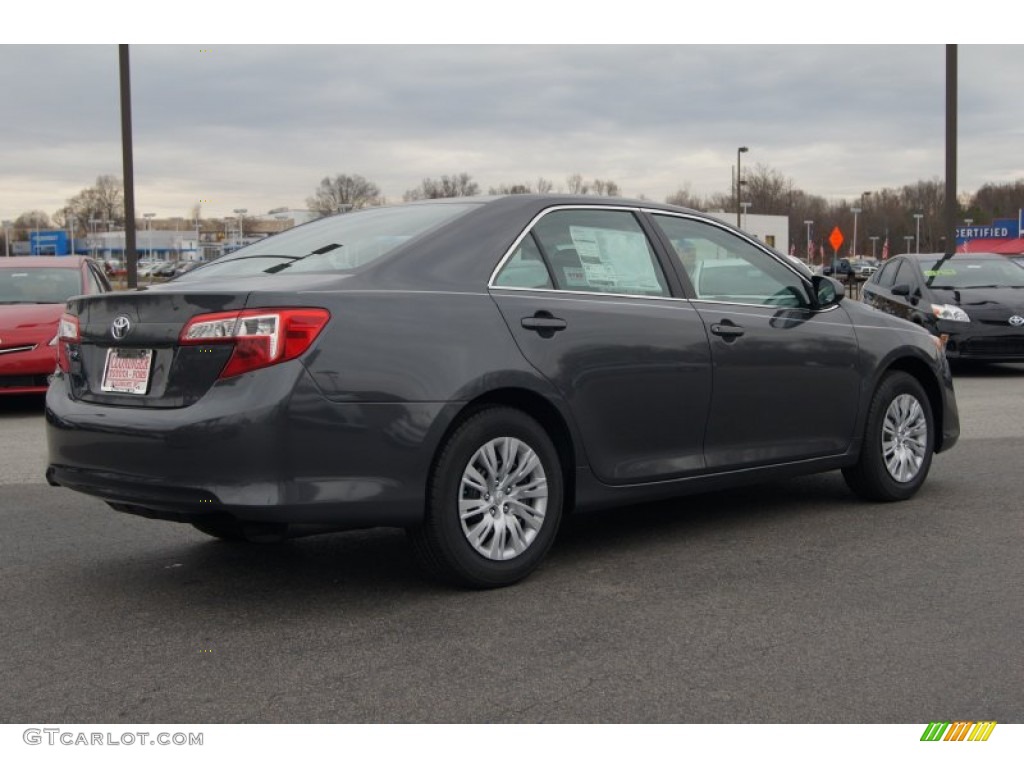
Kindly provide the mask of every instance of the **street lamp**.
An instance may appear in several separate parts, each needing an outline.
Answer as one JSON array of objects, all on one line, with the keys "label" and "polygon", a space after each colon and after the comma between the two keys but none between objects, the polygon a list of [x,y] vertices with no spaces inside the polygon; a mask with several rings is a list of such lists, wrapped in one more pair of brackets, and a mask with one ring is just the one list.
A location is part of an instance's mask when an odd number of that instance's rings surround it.
[{"label": "street lamp", "polygon": [[10,229],[12,225],[12,221],[8,220],[4,220],[2,223],[4,231],[5,237],[6,257],[10,258]]},{"label": "street lamp", "polygon": [[737,149],[736,199],[737,203],[737,227],[741,227],[741,212],[740,208],[741,190],[741,154],[749,151],[749,147],[742,146]]},{"label": "street lamp", "polygon": [[907,235],[903,237],[906,242],[906,252],[909,253],[910,251],[910,245],[911,241],[915,238],[911,235]]},{"label": "street lamp", "polygon": [[[968,231],[965,235],[964,251],[965,253],[969,252],[970,233]],[[968,230],[973,223],[973,219],[969,218],[965,218],[965,223]]]},{"label": "street lamp", "polygon": [[872,241],[872,259],[876,259],[876,250],[877,242],[880,236],[872,236],[868,238]]},{"label": "street lamp", "polygon": [[853,207],[851,210],[854,216],[853,239],[851,246],[851,258],[857,259],[857,229],[858,215],[861,213],[862,209],[858,207]]},{"label": "street lamp", "polygon": [[247,209],[242,208],[240,209],[233,209],[233,212],[238,216],[239,236],[239,247],[242,247],[242,241],[244,237],[244,214],[247,213]]},{"label": "street lamp", "polygon": [[147,256],[150,260],[152,257],[152,241],[150,231],[151,233],[151,221],[154,216],[155,218],[155,213],[144,213],[143,216],[146,221],[147,239]]},{"label": "street lamp", "polygon": [[912,215],[916,221],[916,253],[920,254],[920,232],[921,220],[923,217],[923,213],[916,213]]},{"label": "street lamp", "polygon": [[743,211],[743,217],[744,227],[745,229],[745,224],[747,220],[747,216],[749,208],[753,205],[751,204],[753,203],[745,201],[746,202],[739,203]]},{"label": "street lamp", "polygon": [[813,224],[813,220],[804,220],[804,224],[807,228],[807,246],[808,262],[811,263],[813,262],[813,253],[811,249],[811,228]]}]

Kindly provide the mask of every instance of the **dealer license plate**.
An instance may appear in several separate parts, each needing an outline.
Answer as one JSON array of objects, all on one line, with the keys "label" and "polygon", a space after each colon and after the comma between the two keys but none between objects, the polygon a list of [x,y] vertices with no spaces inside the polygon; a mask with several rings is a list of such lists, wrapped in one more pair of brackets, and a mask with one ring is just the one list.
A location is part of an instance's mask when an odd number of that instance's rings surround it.
[{"label": "dealer license plate", "polygon": [[101,386],[102,391],[120,393],[144,395],[148,389],[153,350],[149,349],[129,349],[109,348],[107,354]]}]

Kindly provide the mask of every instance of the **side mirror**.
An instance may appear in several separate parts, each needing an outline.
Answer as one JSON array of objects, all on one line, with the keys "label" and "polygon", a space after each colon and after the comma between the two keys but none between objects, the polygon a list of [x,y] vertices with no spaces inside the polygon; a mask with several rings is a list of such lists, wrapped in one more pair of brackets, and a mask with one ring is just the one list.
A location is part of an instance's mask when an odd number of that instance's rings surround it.
[{"label": "side mirror", "polygon": [[825,308],[839,303],[845,296],[845,288],[839,281],[823,275],[814,275],[812,279],[812,285],[816,301],[818,308]]},{"label": "side mirror", "polygon": [[911,294],[911,286],[906,283],[901,283],[893,286],[891,292],[893,295],[907,297]]}]

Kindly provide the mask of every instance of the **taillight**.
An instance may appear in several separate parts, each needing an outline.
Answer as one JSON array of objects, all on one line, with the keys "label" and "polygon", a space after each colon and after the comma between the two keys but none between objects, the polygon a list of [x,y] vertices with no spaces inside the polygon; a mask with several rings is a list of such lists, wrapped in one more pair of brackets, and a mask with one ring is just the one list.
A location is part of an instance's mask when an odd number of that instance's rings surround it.
[{"label": "taillight", "polygon": [[259,309],[198,315],[188,322],[179,336],[179,345],[207,345],[219,343],[234,343],[232,354],[218,378],[226,378],[296,358],[308,349],[331,317],[327,310],[316,308],[290,308],[286,309]]},{"label": "taillight", "polygon": [[79,321],[78,317],[65,312],[60,319],[56,338],[57,346],[57,368],[66,373],[70,371],[70,363],[68,347],[68,343],[79,343],[81,339]]}]

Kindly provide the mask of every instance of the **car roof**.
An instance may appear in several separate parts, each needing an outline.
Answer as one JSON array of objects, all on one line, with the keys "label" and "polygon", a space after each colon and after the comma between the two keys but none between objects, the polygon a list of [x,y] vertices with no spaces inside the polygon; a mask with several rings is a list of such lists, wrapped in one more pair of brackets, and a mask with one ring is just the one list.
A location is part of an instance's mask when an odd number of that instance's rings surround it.
[{"label": "car roof", "polygon": [[20,257],[0,258],[0,267],[33,268],[51,267],[72,269],[81,267],[84,262],[89,261],[89,257],[77,256],[30,256],[26,257]]}]

